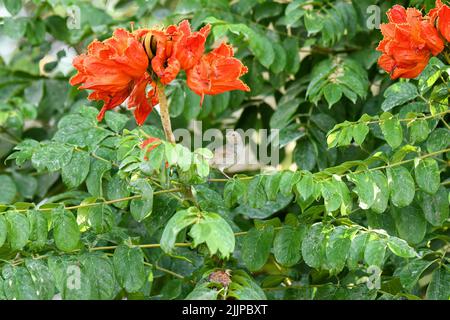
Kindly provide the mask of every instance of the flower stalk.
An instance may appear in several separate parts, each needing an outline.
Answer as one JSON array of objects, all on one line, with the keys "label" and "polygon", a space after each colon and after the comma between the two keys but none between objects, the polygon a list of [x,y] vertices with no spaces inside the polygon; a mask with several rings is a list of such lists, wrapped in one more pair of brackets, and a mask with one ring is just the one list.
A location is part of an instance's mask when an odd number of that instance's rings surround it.
[{"label": "flower stalk", "polygon": [[175,138],[173,133],[172,130],[169,112],[169,107],[167,99],[167,96],[165,95],[164,86],[161,82],[158,81],[157,84],[157,89],[156,87],[160,108],[160,115],[162,124],[166,139],[169,142],[175,144]]}]

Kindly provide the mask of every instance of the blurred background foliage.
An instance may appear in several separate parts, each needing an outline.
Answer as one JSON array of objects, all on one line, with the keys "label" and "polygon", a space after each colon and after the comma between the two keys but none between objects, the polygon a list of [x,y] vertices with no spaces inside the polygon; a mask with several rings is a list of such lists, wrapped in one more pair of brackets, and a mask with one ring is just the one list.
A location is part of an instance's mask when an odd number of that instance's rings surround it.
[{"label": "blurred background foliage", "polygon": [[[305,170],[317,173],[350,161],[365,160],[380,151],[391,157],[398,145],[390,139],[397,131],[370,124],[350,133],[341,134],[338,140],[327,139],[327,133],[340,123],[337,133],[357,124],[363,114],[375,122],[384,110],[401,117],[410,112],[417,114],[429,112],[428,106],[412,100],[419,97],[415,84],[412,89],[402,81],[399,90],[385,91],[394,83],[376,64],[379,53],[374,50],[382,37],[376,23],[386,20],[384,13],[395,3],[426,9],[433,7],[434,1],[327,0],[323,1],[199,0],[180,0],[176,1],[138,0],[134,1],[2,0],[0,6],[0,165],[0,203],[78,201],[86,196],[67,189],[59,172],[36,171],[28,161],[20,165],[5,160],[24,139],[43,141],[52,139],[57,131],[60,119],[69,113],[77,113],[84,106],[101,107],[97,103],[86,101],[87,94],[69,85],[68,80],[74,73],[71,63],[74,56],[83,52],[91,40],[108,38],[117,26],[128,29],[172,24],[188,18],[194,30],[206,23],[212,23],[212,36],[208,40],[208,47],[213,47],[226,38],[236,50],[236,55],[250,69],[244,80],[252,90],[248,93],[235,91],[212,97],[208,96],[200,109],[199,97],[187,90],[183,78],[174,82],[168,87],[173,128],[192,128],[192,120],[201,120],[203,128],[280,129],[281,165],[277,169]],[[448,293],[448,267],[435,268],[449,262],[417,259],[416,266],[405,265],[394,256],[383,272],[387,274],[383,289],[377,292],[358,288],[352,291],[341,291],[331,284],[333,276],[323,270],[310,274],[306,265],[280,271],[274,259],[263,267],[267,257],[262,266],[252,266],[252,261],[243,261],[245,266],[269,276],[257,278],[260,286],[270,288],[293,278],[304,289],[268,290],[264,293],[270,298],[356,298],[424,297],[432,269],[437,271],[434,276],[447,283],[447,290],[433,289],[432,297],[441,297]],[[352,217],[353,222],[373,228],[386,230],[390,235],[397,236],[428,250],[430,254],[445,256],[448,249],[448,207],[447,217],[436,223],[436,229],[419,217],[421,239],[411,239],[411,234],[418,230],[385,213],[379,216],[359,210]],[[448,148],[449,126],[435,118],[427,120],[427,129],[403,127],[408,133],[399,143],[410,146],[397,154],[397,160],[410,159],[415,145],[431,152]],[[290,197],[278,208],[266,212],[245,207],[234,213],[245,215],[234,219],[241,231],[259,223],[277,226],[277,222],[265,219],[283,208],[278,217],[284,220],[287,212],[300,211]],[[188,277],[205,269],[202,265],[217,266],[212,259],[205,262],[201,256],[187,250],[182,252],[194,263],[188,265],[185,260],[158,256],[159,263]],[[175,279],[155,285],[151,296],[149,287],[135,293],[135,297],[183,298],[194,288]],[[441,100],[434,114],[448,111],[448,74],[439,88],[444,92],[428,92]],[[448,152],[447,157],[439,155],[439,170],[442,183],[448,182]],[[161,128],[159,116],[153,111],[146,124]],[[129,234],[140,235],[142,226],[129,222]],[[165,198],[154,205],[164,212],[172,203]],[[154,216],[145,225],[150,235],[158,229],[150,224],[159,218]],[[336,281],[342,284],[351,283],[354,277],[349,275]],[[446,201],[448,190],[442,187],[438,201]],[[124,126],[131,131],[135,128],[134,120],[128,120]],[[310,223],[323,207],[310,211]],[[267,233],[266,237],[273,240],[273,231],[257,227]],[[420,270],[419,276],[413,278],[409,268]],[[203,201],[211,201],[209,192],[204,189]],[[418,284],[420,275],[432,265],[429,271]],[[235,288],[237,298],[248,297]],[[123,107],[119,112],[128,116],[130,112]],[[420,95],[425,94],[429,88],[422,88]],[[156,259],[156,254],[150,253],[150,260]],[[164,275],[157,271],[155,278]],[[241,281],[248,284],[242,275]]]}]

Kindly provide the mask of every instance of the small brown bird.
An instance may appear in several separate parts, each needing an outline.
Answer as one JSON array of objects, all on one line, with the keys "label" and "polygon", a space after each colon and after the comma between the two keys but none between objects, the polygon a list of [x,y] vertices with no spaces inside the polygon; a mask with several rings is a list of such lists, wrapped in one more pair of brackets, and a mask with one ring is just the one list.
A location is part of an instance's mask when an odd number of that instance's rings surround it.
[{"label": "small brown bird", "polygon": [[229,168],[238,163],[238,155],[244,153],[244,144],[241,136],[238,132],[234,131],[228,131],[225,137],[226,141],[225,145],[218,148],[214,150],[214,154],[213,158],[209,162],[210,166],[219,170],[222,174],[228,178],[230,178],[224,171]]}]

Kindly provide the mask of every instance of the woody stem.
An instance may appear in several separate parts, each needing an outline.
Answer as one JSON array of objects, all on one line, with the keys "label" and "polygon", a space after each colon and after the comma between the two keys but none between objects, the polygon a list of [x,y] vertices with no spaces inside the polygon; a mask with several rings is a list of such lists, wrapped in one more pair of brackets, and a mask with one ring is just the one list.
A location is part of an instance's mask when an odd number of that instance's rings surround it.
[{"label": "woody stem", "polygon": [[169,112],[169,108],[166,95],[165,96],[164,86],[161,82],[157,82],[157,89],[156,87],[160,108],[160,115],[162,124],[166,138],[167,141],[174,144],[175,143],[175,139],[174,135],[172,131],[170,117]]}]

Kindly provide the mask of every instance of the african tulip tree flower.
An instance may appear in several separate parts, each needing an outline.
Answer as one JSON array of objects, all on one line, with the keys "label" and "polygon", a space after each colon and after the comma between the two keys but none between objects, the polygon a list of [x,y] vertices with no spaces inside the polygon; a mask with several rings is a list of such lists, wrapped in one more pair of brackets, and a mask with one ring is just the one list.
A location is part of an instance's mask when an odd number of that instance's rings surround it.
[{"label": "african tulip tree flower", "polygon": [[379,65],[385,70],[390,73],[392,79],[401,78],[415,78],[423,71],[432,55],[437,56],[444,48],[444,44],[437,31],[428,19],[424,18],[418,9],[410,8],[406,9],[399,5],[395,5],[387,14],[390,23],[381,25],[381,30],[384,37],[377,48],[382,54],[378,61]]},{"label": "african tulip tree flower", "polygon": [[[151,37],[155,44],[156,52],[150,54],[152,68],[163,84],[167,84],[174,80],[181,70],[188,70],[198,63],[204,52],[206,39],[209,33],[211,28],[209,24],[200,29],[198,32],[192,32],[188,20],[183,20],[178,26],[172,25],[163,30],[142,29],[138,34],[147,38]],[[147,53],[151,52],[151,48],[146,48]]]},{"label": "african tulip tree flower", "polygon": [[106,111],[112,109],[121,104],[129,97],[128,107],[135,107],[135,114],[137,123],[142,125],[156,101],[150,98],[151,104],[146,93],[146,87],[150,78],[147,72],[148,64],[148,58],[141,44],[134,35],[123,29],[116,29],[112,37],[102,42],[95,40],[88,46],[88,53],[79,55],[74,59],[73,65],[79,71],[70,81],[71,85],[81,84],[80,89],[88,89],[93,90],[89,97],[92,100],[103,100],[104,104],[97,118],[101,122]]},{"label": "african tulip tree flower", "polygon": [[241,61],[233,57],[234,53],[232,47],[224,43],[221,44],[221,45],[209,53],[203,56],[195,66],[187,71],[187,84],[191,90],[201,96],[202,102],[205,94],[212,95],[219,94],[227,91],[236,90],[250,91],[249,87],[241,80],[239,78],[243,75],[248,72],[248,68],[243,65]]},{"label": "african tulip tree flower", "polygon": [[441,0],[437,0],[436,3],[436,8],[430,10],[429,15],[434,26],[437,20],[437,28],[440,33],[446,40],[450,42],[450,7],[446,5],[443,4]]},{"label": "african tulip tree flower", "polygon": [[[170,120],[167,103],[164,92],[164,86],[173,81],[182,69],[186,72],[188,86],[203,98],[205,94],[213,95],[232,90],[251,90],[239,78],[248,71],[241,61],[234,57],[233,50],[229,45],[223,44],[208,54],[204,54],[206,40],[211,28],[208,24],[196,32],[192,32],[188,21],[184,20],[178,25],[172,25],[164,29],[139,29],[131,33],[123,29],[116,29],[112,37],[102,42],[95,40],[88,47],[88,53],[79,55],[74,59],[73,64],[78,72],[69,82],[73,85],[82,84],[79,88],[93,90],[88,99],[95,100],[103,100],[104,104],[98,116],[98,121],[102,120],[106,111],[121,105],[128,97],[128,108],[134,108],[134,115],[138,125],[142,125],[155,105],[160,103],[160,112],[162,123],[169,141],[174,140],[170,127]],[[147,89],[150,84],[151,90]]]}]

